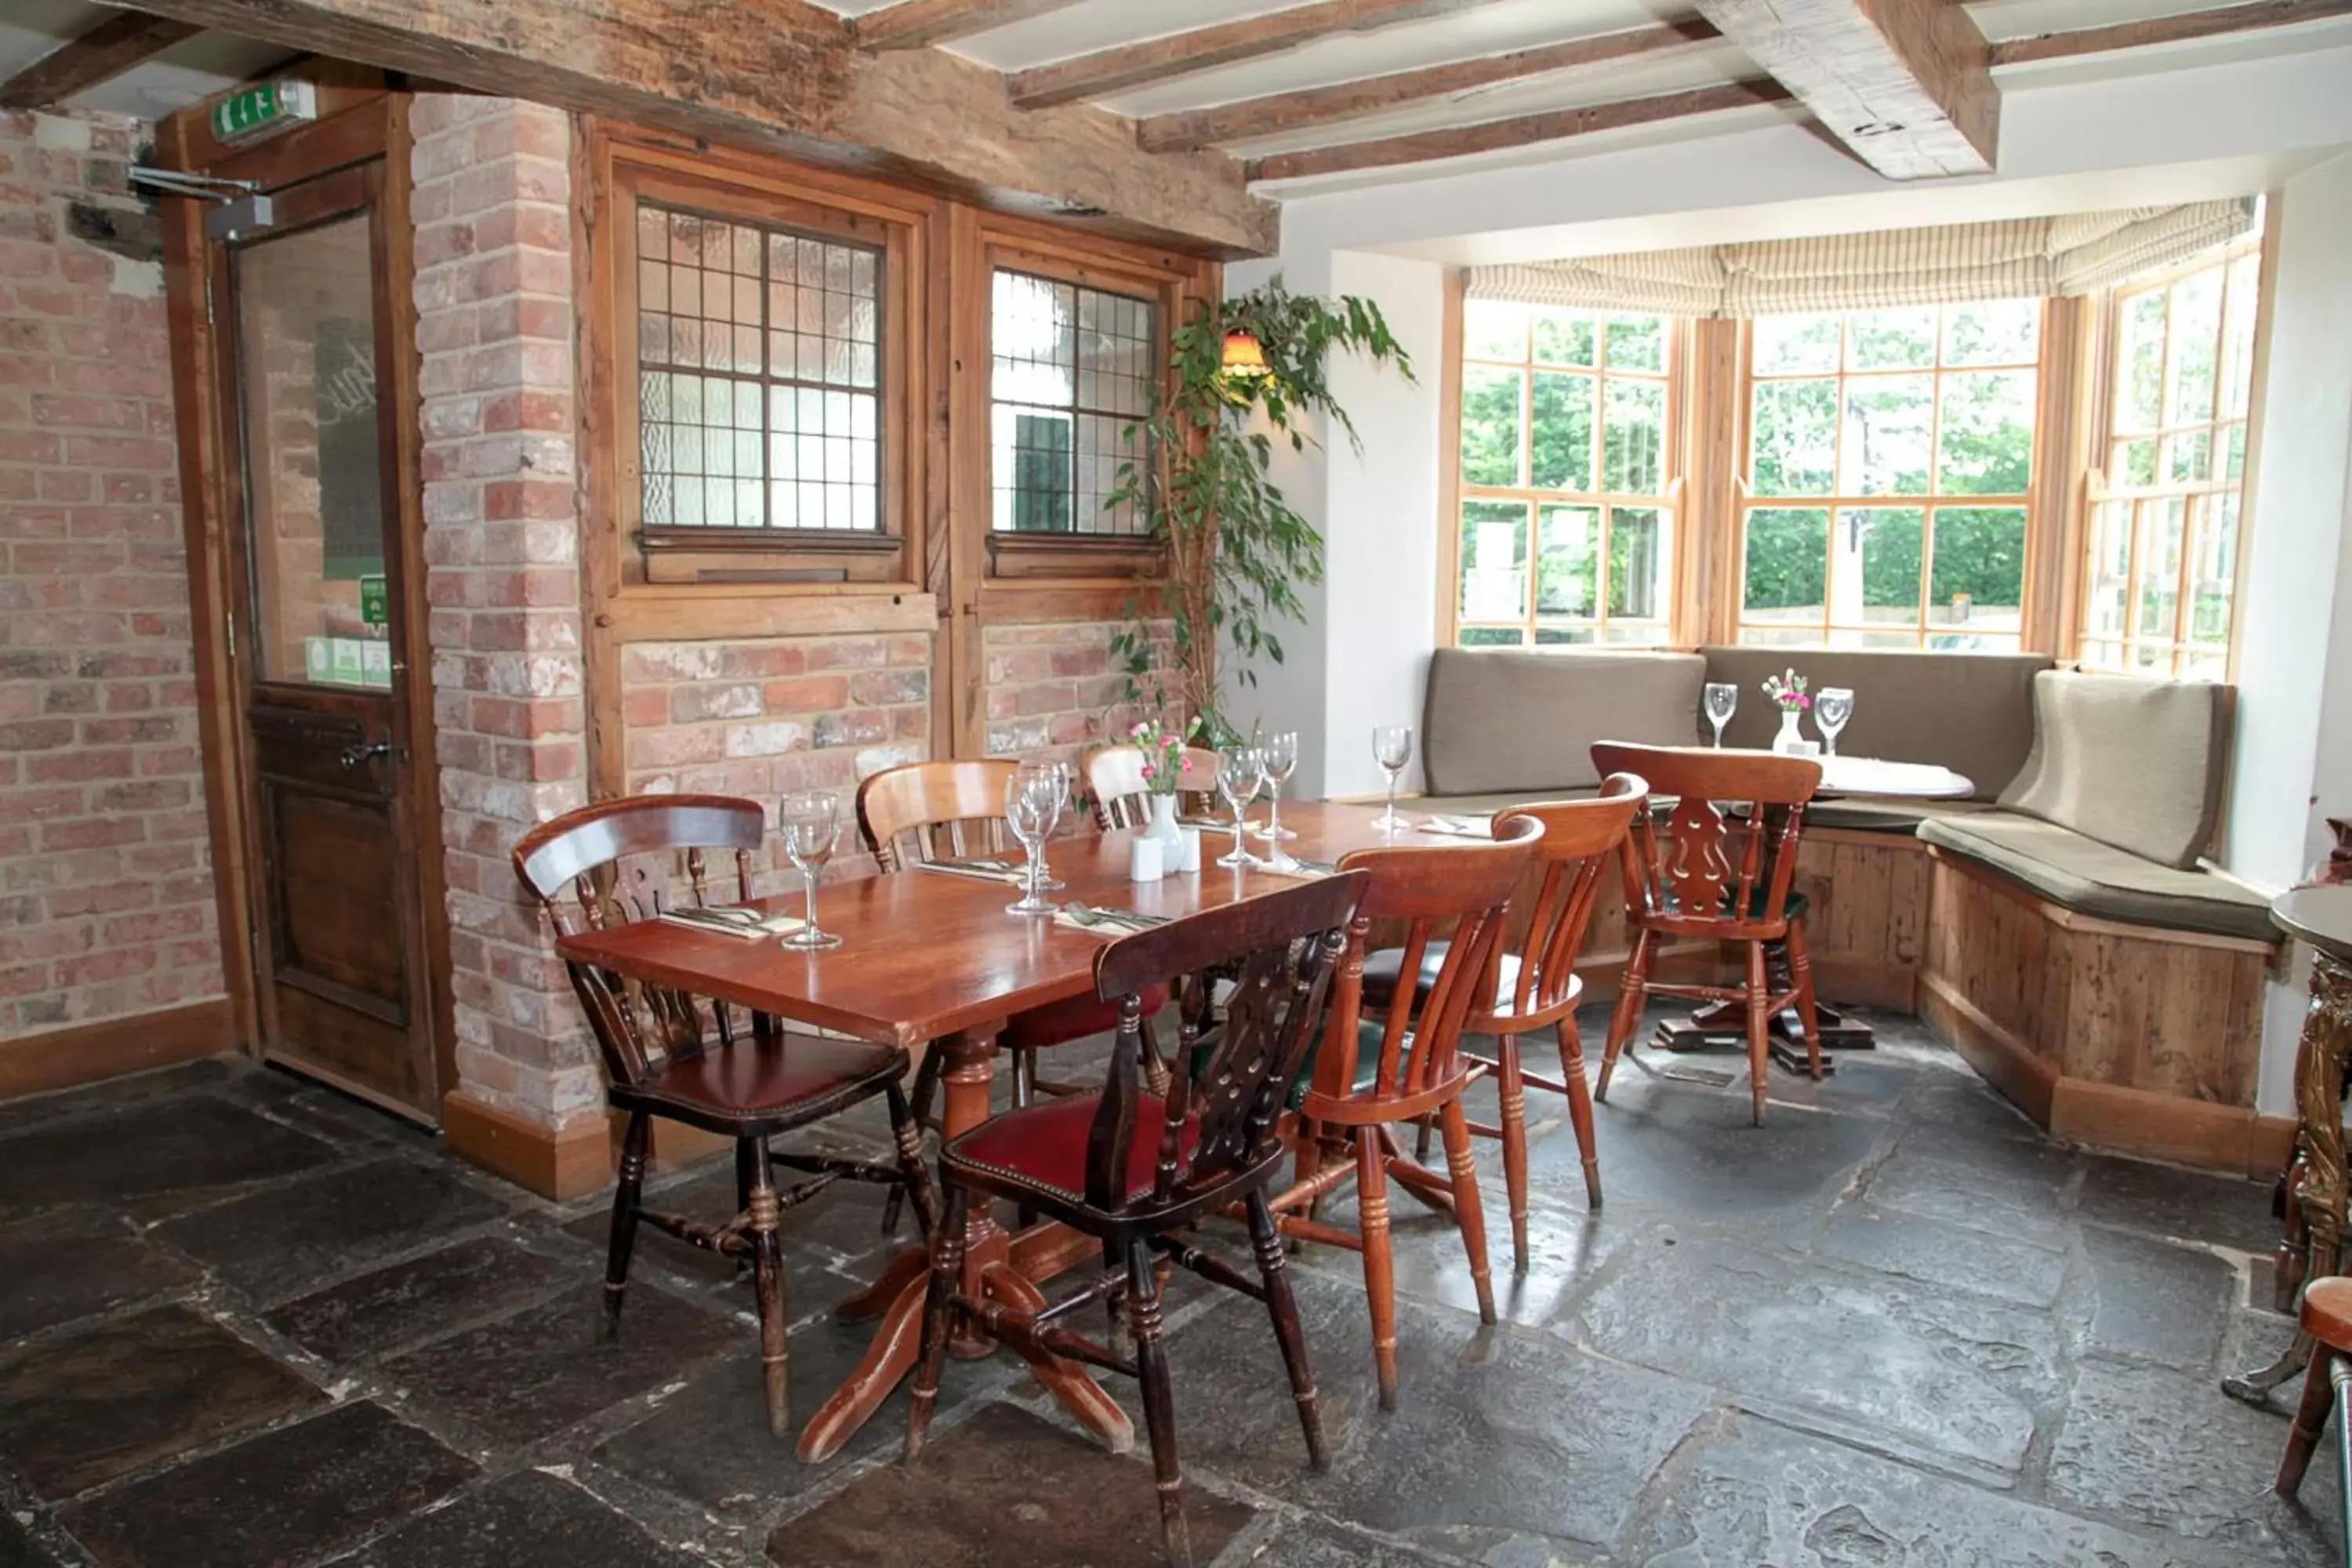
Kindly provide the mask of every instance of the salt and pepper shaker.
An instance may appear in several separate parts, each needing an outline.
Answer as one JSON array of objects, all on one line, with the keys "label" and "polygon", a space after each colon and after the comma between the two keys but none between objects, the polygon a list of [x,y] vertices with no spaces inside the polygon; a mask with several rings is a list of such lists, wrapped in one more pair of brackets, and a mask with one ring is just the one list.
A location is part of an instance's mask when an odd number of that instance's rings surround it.
[{"label": "salt and pepper shaker", "polygon": [[1172,870],[1181,873],[1197,873],[1201,868],[1202,830],[1196,826],[1180,827],[1180,848],[1178,861]]},{"label": "salt and pepper shaker", "polygon": [[1138,835],[1130,839],[1130,879],[1136,882],[1156,881],[1167,874],[1165,847],[1160,840],[1146,835]]}]

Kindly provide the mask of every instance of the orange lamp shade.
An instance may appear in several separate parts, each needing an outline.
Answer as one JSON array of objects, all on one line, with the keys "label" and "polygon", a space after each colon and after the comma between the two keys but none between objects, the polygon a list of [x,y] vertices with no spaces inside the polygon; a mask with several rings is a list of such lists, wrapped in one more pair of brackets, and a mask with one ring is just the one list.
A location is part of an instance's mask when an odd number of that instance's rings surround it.
[{"label": "orange lamp shade", "polygon": [[1222,371],[1228,375],[1259,376],[1268,374],[1270,367],[1265,358],[1262,345],[1253,334],[1239,330],[1224,334],[1222,352]]}]

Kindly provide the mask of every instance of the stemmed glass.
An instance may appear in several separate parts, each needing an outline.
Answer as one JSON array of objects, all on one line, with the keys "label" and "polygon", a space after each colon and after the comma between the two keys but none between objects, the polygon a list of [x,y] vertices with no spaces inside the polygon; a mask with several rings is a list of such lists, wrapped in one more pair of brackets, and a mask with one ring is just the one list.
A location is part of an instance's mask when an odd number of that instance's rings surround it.
[{"label": "stemmed glass", "polygon": [[1059,821],[1064,786],[1060,773],[1050,764],[1024,763],[1006,784],[1005,814],[1008,826],[1026,853],[1024,896],[1007,907],[1009,913],[1026,915],[1053,912],[1055,906],[1045,896],[1042,847]]},{"label": "stemmed glass", "polygon": [[[1048,781],[1055,793],[1055,823],[1047,828],[1046,839],[1057,829],[1061,819],[1070,813],[1074,797],[1076,773],[1076,766],[1065,760],[1033,759],[1021,764],[1023,771],[1033,773]],[[1065,890],[1066,884],[1054,876],[1045,861],[1045,841],[1041,840],[1038,849],[1038,891],[1045,892]]]},{"label": "stemmed glass", "polygon": [[1234,747],[1220,753],[1217,784],[1234,814],[1234,848],[1215,862],[1218,867],[1237,869],[1263,864],[1246,850],[1244,812],[1265,784],[1266,773],[1265,755],[1255,748]]},{"label": "stemmed glass", "polygon": [[1412,757],[1413,732],[1410,727],[1394,725],[1375,726],[1371,735],[1376,762],[1387,773],[1388,800],[1386,812],[1379,826],[1383,833],[1393,835],[1402,830],[1403,823],[1396,810],[1395,800],[1401,775]]},{"label": "stemmed glass", "polygon": [[1850,721],[1853,709],[1853,694],[1849,689],[1825,688],[1816,692],[1813,708],[1815,723],[1822,736],[1826,754],[1835,755],[1837,751],[1837,735]]},{"label": "stemmed glass", "polygon": [[839,947],[843,938],[822,931],[817,921],[816,891],[819,875],[834,850],[839,833],[838,803],[830,792],[787,795],[779,803],[779,829],[785,853],[803,875],[804,896],[803,926],[781,939],[782,946],[797,951],[812,952]]},{"label": "stemmed glass", "polygon": [[1264,756],[1270,809],[1268,823],[1252,829],[1253,836],[1270,841],[1295,839],[1297,836],[1295,831],[1283,828],[1279,823],[1279,806],[1282,789],[1293,774],[1298,761],[1298,734],[1295,731],[1284,731],[1276,734],[1258,748]]},{"label": "stemmed glass", "polygon": [[1707,683],[1703,693],[1705,712],[1714,728],[1714,746],[1719,749],[1723,745],[1723,731],[1736,711],[1738,694],[1738,686],[1728,683]]}]

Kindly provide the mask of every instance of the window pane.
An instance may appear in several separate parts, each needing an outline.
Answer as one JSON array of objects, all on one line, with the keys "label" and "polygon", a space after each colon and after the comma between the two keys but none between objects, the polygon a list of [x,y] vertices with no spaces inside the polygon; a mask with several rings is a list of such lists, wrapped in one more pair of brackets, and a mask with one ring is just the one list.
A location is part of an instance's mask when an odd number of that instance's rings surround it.
[{"label": "window pane", "polygon": [[1542,508],[1539,516],[1540,539],[1535,605],[1537,616],[1590,619],[1596,614],[1601,525],[1600,509],[1592,507],[1549,506]]},{"label": "window pane", "polygon": [[2156,482],[2158,442],[2151,438],[2141,438],[2116,443],[2109,483],[2128,486],[2147,486]]},{"label": "window pane", "polygon": [[1590,623],[1550,624],[1539,622],[1535,628],[1535,640],[1538,646],[1569,646],[1590,645],[1595,641],[1595,626]]},{"label": "window pane", "polygon": [[2206,269],[2181,279],[2171,288],[2171,376],[2167,405],[2167,423],[2174,425],[2213,418],[2223,285],[2222,274],[2217,269]]},{"label": "window pane", "polygon": [[1762,509],[1748,513],[1745,543],[1743,617],[1760,622],[1798,622],[1818,627],[1823,618],[1829,516],[1825,510]]},{"label": "window pane", "polygon": [[2203,498],[2200,510],[2196,555],[2192,568],[2189,638],[2204,642],[2227,643],[2238,542],[2240,495],[2225,491]]},{"label": "window pane", "polygon": [[1464,352],[1467,357],[1521,362],[1528,354],[1528,308],[1516,303],[1468,299],[1464,303]]},{"label": "window pane", "polygon": [[[992,526],[1003,531],[1140,535],[1150,531],[1149,513],[1129,479],[1150,472],[1147,420],[1158,372],[1158,307],[1153,301],[1000,268],[992,281]],[[853,319],[873,305],[855,292],[859,279],[845,268],[827,277],[839,285],[839,301]]]},{"label": "window pane", "polygon": [[1593,487],[1593,377],[1538,371],[1533,376],[1531,485],[1542,489],[1588,491]]},{"label": "window pane", "polygon": [[1753,391],[1750,485],[1755,494],[1766,496],[1833,494],[1835,483],[1838,384],[1832,380],[1759,383]]},{"label": "window pane", "polygon": [[1461,618],[1465,621],[1524,621],[1527,617],[1527,567],[1528,509],[1523,503],[1470,500],[1463,507]]},{"label": "window pane", "polygon": [[1944,378],[1939,441],[1938,493],[2022,495],[2029,489],[2034,435],[2035,372],[1959,373]]},{"label": "window pane", "polygon": [[1486,367],[1465,366],[1462,393],[1462,462],[1464,481],[1481,485],[1515,486],[1520,482],[1520,400],[1525,376],[1521,372]]},{"label": "window pane", "polygon": [[2089,635],[2112,640],[2120,638],[2126,633],[2133,507],[2128,503],[2106,502],[2094,509],[2091,529],[2086,631]]},{"label": "window pane", "polygon": [[1841,475],[1842,493],[1858,495],[1925,494],[1928,487],[1929,447],[1935,377],[1923,375],[1858,378],[1848,383],[1844,413]]},{"label": "window pane", "polygon": [[1937,312],[1933,306],[1890,310],[1855,312],[1849,318],[1847,336],[1847,368],[1860,371],[1929,367],[1937,362]]},{"label": "window pane", "polygon": [[1664,317],[1612,315],[1607,324],[1607,359],[1612,369],[1655,373],[1664,372],[1666,332]]},{"label": "window pane", "polygon": [[1524,633],[1517,627],[1465,626],[1460,631],[1456,642],[1463,647],[1519,647],[1524,645]]},{"label": "window pane", "polygon": [[1832,374],[1839,367],[1841,318],[1835,315],[1817,316],[1771,316],[1757,318],[1753,323],[1752,339],[1756,374]]},{"label": "window pane", "polygon": [[2161,418],[2166,294],[2160,289],[2126,298],[2122,306],[2115,421],[2117,431],[2141,431],[2156,429]]},{"label": "window pane", "polygon": [[1838,626],[1891,625],[1916,626],[1919,620],[1924,513],[1916,509],[1849,509],[1840,512],[1829,549],[1830,619]]},{"label": "window pane", "polygon": [[1613,493],[1655,495],[1663,492],[1665,422],[1665,388],[1663,383],[1610,379],[1607,385],[1603,441],[1603,489]]},{"label": "window pane", "polygon": [[1538,363],[1591,367],[1596,364],[1597,318],[1591,312],[1548,309],[1536,312],[1533,323],[1533,353]]},{"label": "window pane", "polygon": [[1935,512],[1927,620],[1931,626],[1964,628],[1980,635],[2016,636],[2022,628],[2022,584],[2026,543],[2026,511],[2021,508],[1945,508]]},{"label": "window pane", "polygon": [[2168,483],[2197,483],[2211,478],[2211,434],[2210,430],[2199,430],[2165,438],[2162,470]]},{"label": "window pane", "polygon": [[1617,508],[1610,519],[1608,615],[1613,624],[1619,619],[1664,622],[1669,616],[1671,595],[1671,514],[1658,509]]},{"label": "window pane", "polygon": [[2178,638],[2179,583],[2187,503],[2183,498],[2175,497],[2139,502],[2137,521],[2140,531],[2137,553],[2137,616],[2133,631],[2138,637],[2174,640]]},{"label": "window pane", "polygon": [[2032,364],[2038,360],[2042,302],[2037,300],[2013,300],[1948,306],[1944,314],[1943,363],[1955,366]]}]

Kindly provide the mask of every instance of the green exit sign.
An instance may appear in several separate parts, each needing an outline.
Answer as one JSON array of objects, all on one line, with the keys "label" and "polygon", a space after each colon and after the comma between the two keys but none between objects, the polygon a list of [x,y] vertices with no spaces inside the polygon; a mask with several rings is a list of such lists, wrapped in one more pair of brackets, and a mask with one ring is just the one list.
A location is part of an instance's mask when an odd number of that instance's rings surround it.
[{"label": "green exit sign", "polygon": [[359,595],[361,617],[363,624],[372,627],[384,627],[388,621],[388,597],[385,575],[379,574],[364,574],[359,579]]},{"label": "green exit sign", "polygon": [[248,141],[297,123],[317,120],[316,87],[306,81],[285,79],[251,84],[234,92],[215,103],[211,118],[215,138],[224,142]]}]

